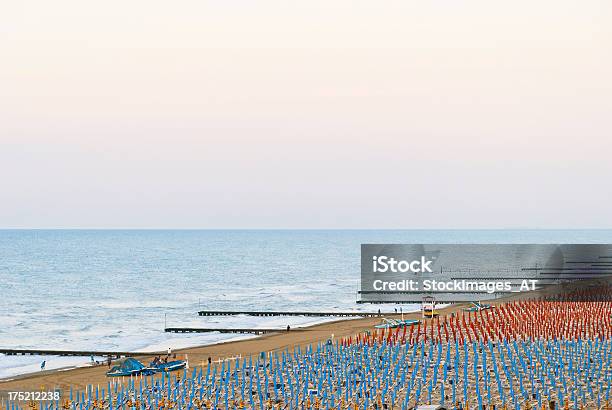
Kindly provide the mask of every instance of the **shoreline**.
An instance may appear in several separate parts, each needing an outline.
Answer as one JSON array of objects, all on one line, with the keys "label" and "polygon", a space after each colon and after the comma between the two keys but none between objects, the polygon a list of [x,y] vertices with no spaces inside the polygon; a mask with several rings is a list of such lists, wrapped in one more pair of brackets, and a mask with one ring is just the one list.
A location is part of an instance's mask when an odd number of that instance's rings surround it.
[{"label": "shoreline", "polygon": [[[193,334],[193,336],[205,335],[226,336],[218,340],[190,343],[184,338],[172,340],[168,342],[156,340],[144,343],[137,347],[127,349],[115,348],[117,349],[107,348],[109,352],[114,351],[131,352],[139,354],[140,358],[151,357],[158,355],[164,355],[169,344],[173,352],[179,352],[188,349],[202,348],[219,344],[241,341],[246,341],[262,337],[262,334],[251,334],[229,333],[223,334],[214,332]],[[0,376],[0,384],[6,382],[36,375],[40,375],[55,371],[63,371],[74,368],[94,367],[87,356],[28,355],[10,355],[4,356],[0,355],[0,357],[22,357],[39,358],[28,365],[37,367],[25,372]],[[297,319],[298,323],[289,323],[292,330],[305,329],[322,324],[334,323],[345,320],[359,320],[364,316],[328,316],[290,315],[285,317],[290,322]],[[73,358],[72,362],[68,364],[62,364],[56,367],[49,368],[50,358]],[[345,309],[338,312],[371,314],[377,312],[369,311],[365,312],[353,311]],[[42,360],[47,360],[47,369],[43,371],[38,370],[39,365]],[[416,306],[412,310],[403,311],[405,315],[421,311]],[[278,331],[270,334],[283,333],[285,329],[284,322],[282,327],[278,327]],[[394,314],[394,312],[381,312],[382,318]],[[97,361],[106,360],[105,356],[96,356]],[[244,315],[232,315],[231,317],[241,316],[247,318],[252,316]],[[253,329],[266,325],[259,323]],[[186,334],[180,333],[175,336],[186,336]],[[94,349],[77,349],[72,350],[96,350]],[[221,326],[222,329],[233,326]],[[276,328],[279,324],[275,324],[271,327]],[[262,318],[254,316],[255,320]],[[281,314],[274,317],[283,317]],[[218,316],[222,318],[231,316]],[[167,333],[172,337],[173,333]],[[48,349],[52,350],[63,350],[61,349]],[[78,360],[79,356],[84,360]],[[417,306],[416,302],[411,304]],[[175,343],[180,340],[179,345]]]},{"label": "shoreline", "polygon": [[[341,319],[290,330],[267,334],[243,340],[224,341],[214,344],[173,350],[181,359],[188,358],[191,369],[202,367],[206,369],[209,356],[213,364],[223,360],[238,357],[258,356],[261,352],[276,352],[300,348],[325,341],[332,337],[339,339],[374,330],[374,325],[381,323],[381,317],[367,318]],[[105,375],[109,367],[105,365],[63,369],[57,369],[14,376],[7,380],[0,381],[0,391],[27,391],[83,389],[88,385],[105,385],[112,380]],[[558,286],[554,286],[546,289],[517,293],[490,301],[495,305],[516,300],[536,298],[553,295]],[[470,303],[454,303],[438,309],[440,318],[460,311]],[[421,310],[403,314],[405,319],[422,319]],[[401,314],[389,313],[382,316],[388,318],[401,318]],[[154,355],[138,358],[144,363],[151,361]],[[593,286],[593,282],[589,281],[585,286]]]},{"label": "shoreline", "polygon": [[[0,376],[0,385],[5,382],[41,375],[78,368],[97,367],[89,361],[88,356],[27,355],[8,355],[4,356],[0,355],[0,357],[22,357],[39,358],[28,366],[38,367],[42,360],[46,360],[49,365],[49,358],[58,358],[73,359],[71,364],[62,364],[57,367],[52,368],[42,371],[36,369],[21,373]],[[173,352],[178,353],[190,349],[203,348],[225,343],[247,341],[262,337],[264,335],[250,334],[236,334],[225,334],[226,338],[204,343],[188,343],[186,339],[182,340],[179,346],[171,346]],[[156,341],[151,343],[144,343],[144,347],[139,347],[132,349],[109,349],[109,351],[125,351],[142,354],[139,359],[152,357],[165,354],[167,343]],[[345,320],[358,320],[363,317],[340,317],[324,316],[316,318],[312,317],[308,318],[304,316],[302,317],[310,320],[306,323],[291,324],[291,329],[296,331],[302,329],[307,329],[311,327],[323,324],[330,324]],[[269,333],[269,335],[286,332],[284,327],[279,327],[277,332]],[[102,362],[107,357],[97,356],[95,358]],[[393,314],[389,312],[380,313],[385,316]],[[210,335],[223,335],[211,331]],[[412,310],[404,314],[417,312],[417,310]]]},{"label": "shoreline", "polygon": [[[220,341],[216,343],[172,350],[179,356],[183,358],[187,355],[191,368],[198,367],[206,367],[208,356],[214,362],[221,359],[239,356],[255,356],[264,351],[278,351],[325,341],[333,334],[335,338],[349,336],[373,329],[374,324],[379,324],[382,318],[400,318],[401,314],[389,313],[376,318],[339,318],[335,320],[297,328],[292,328],[289,332],[279,328],[279,332],[266,334],[240,340]],[[107,365],[67,367],[12,376],[5,379],[0,380],[0,390],[9,390],[13,388],[29,390],[40,390],[43,385],[48,391],[56,388],[65,389],[70,387],[80,388],[90,384],[105,384],[110,379],[106,377]],[[454,304],[438,309],[441,315],[448,314],[468,304]],[[410,319],[421,318],[421,310],[405,313],[403,318]],[[144,362],[150,361],[156,355],[152,352],[151,356],[143,356],[138,359]]]},{"label": "shoreline", "polygon": [[[81,368],[96,367],[100,366],[88,361],[88,356],[26,355],[3,356],[0,357],[24,357],[39,358],[36,364],[48,357],[74,359],[75,364],[68,364],[42,371],[36,370],[23,373],[8,375],[4,377],[0,377],[0,387],[2,383],[32,377]],[[186,350],[204,348],[226,343],[243,342],[263,337],[265,334],[241,334],[237,333],[232,335],[226,334],[229,338],[202,344],[194,344],[186,346],[176,347],[172,347],[173,353],[180,353]],[[292,325],[291,329],[294,331],[305,330],[318,325],[335,323],[339,321],[359,320],[363,317],[321,317],[313,323],[306,324]],[[165,349],[154,350],[154,347],[158,347],[162,344],[158,342],[152,344],[148,343],[143,347],[128,351],[141,354],[138,359],[148,359],[158,355],[165,355]],[[284,328],[278,328],[278,332],[270,333],[267,335],[271,335],[285,332]],[[101,359],[100,363],[106,360],[106,357],[96,356],[96,359]],[[381,313],[384,317],[394,313]],[[417,312],[411,311],[404,314]],[[80,358],[84,360],[77,360]]]}]

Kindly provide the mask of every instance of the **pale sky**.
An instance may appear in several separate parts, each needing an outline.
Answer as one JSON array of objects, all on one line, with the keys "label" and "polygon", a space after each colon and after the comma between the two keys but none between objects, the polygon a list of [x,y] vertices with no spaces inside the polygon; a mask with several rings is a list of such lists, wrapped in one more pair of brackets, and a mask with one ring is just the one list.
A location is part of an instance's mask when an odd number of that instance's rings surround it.
[{"label": "pale sky", "polygon": [[612,2],[607,0],[429,1],[246,0],[192,1],[23,1],[0,2],[0,227],[277,228],[612,228]]}]

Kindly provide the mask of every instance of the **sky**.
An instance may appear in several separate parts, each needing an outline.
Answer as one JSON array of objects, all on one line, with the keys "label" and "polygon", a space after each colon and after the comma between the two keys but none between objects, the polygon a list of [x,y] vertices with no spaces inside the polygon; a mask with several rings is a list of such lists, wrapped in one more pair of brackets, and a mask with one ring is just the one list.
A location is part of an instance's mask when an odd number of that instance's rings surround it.
[{"label": "sky", "polygon": [[612,228],[612,3],[608,1],[466,1],[220,0],[150,1],[30,1],[0,2],[0,228]]}]

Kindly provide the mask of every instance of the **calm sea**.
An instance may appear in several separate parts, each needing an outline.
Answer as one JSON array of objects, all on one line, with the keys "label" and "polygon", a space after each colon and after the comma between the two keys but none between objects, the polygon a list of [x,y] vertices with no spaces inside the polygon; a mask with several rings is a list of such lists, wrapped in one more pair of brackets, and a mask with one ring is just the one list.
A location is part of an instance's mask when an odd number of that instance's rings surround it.
[{"label": "calm sea", "polygon": [[[170,335],[163,332],[164,326],[227,327],[231,326],[268,327],[309,324],[320,319],[231,317],[223,318],[200,318],[195,314],[200,309],[266,310],[376,310],[379,306],[355,305],[359,283],[359,255],[361,243],[612,243],[612,230],[416,230],[412,231],[368,230],[244,230],[0,230],[0,347],[20,348],[132,350],[160,350],[223,341],[236,336],[215,334],[191,335]],[[42,357],[8,357],[0,355],[0,377],[38,370]],[[81,364],[83,359],[48,357],[47,368]],[[395,306],[381,308],[391,311]]]}]

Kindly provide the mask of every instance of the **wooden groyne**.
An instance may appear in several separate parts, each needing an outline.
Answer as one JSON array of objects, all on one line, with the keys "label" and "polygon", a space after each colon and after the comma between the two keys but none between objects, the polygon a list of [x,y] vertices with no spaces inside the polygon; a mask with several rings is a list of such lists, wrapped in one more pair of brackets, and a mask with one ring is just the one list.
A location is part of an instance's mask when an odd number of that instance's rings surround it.
[{"label": "wooden groyne", "polygon": [[150,356],[164,353],[159,352],[129,352],[107,351],[88,351],[66,350],[56,350],[34,349],[0,349],[0,354],[11,355],[25,355],[58,356],[80,356],[111,357],[116,358],[134,356]]},{"label": "wooden groyne", "polygon": [[390,314],[392,313],[362,312],[311,312],[281,311],[222,311],[204,310],[198,312],[199,316],[230,316],[237,315],[260,316],[264,317],[267,316],[299,316],[322,317],[380,317],[386,314]]},{"label": "wooden groyne", "polygon": [[271,329],[269,328],[224,328],[193,328],[173,327],[165,328],[165,332],[178,333],[207,333],[211,332],[228,333],[256,334],[274,333],[281,332],[285,332],[304,331],[304,329],[296,328],[297,329],[288,330],[280,328]]}]

